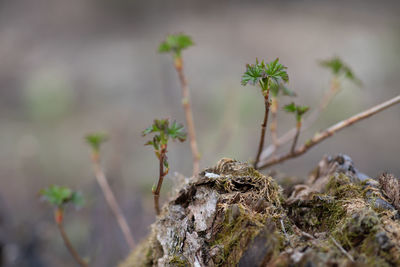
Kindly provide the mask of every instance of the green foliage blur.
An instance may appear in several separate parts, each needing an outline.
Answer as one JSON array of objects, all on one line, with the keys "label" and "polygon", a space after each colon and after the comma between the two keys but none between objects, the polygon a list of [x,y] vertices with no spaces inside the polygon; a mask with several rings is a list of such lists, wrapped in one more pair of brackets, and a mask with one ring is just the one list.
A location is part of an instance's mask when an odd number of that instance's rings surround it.
[{"label": "green foliage blur", "polygon": [[72,191],[70,188],[61,186],[53,185],[52,185],[47,188],[40,190],[40,194],[44,200],[57,207],[63,207],[68,204],[70,203],[74,205],[76,208],[80,207],[84,205],[84,200],[82,195],[80,192]]},{"label": "green foliage blur", "polygon": [[158,50],[160,53],[173,52],[175,58],[176,57],[180,57],[181,55],[182,50],[186,49],[194,44],[190,36],[188,36],[184,34],[171,34],[166,37],[166,39],[159,46]]},{"label": "green foliage blur", "polygon": [[85,138],[86,141],[95,152],[99,152],[101,145],[109,139],[108,135],[104,133],[93,133],[86,135]]},{"label": "green foliage blur", "polygon": [[303,106],[297,105],[293,102],[289,104],[284,106],[284,110],[290,113],[294,113],[296,116],[296,121],[299,122],[302,120],[302,116],[309,110],[309,107],[307,106]]}]

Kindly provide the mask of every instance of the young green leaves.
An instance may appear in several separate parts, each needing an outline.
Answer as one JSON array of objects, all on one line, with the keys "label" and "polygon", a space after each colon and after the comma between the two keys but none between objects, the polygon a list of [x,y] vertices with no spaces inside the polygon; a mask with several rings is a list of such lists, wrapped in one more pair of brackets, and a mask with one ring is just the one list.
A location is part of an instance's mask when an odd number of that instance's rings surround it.
[{"label": "young green leaves", "polygon": [[40,194],[44,200],[45,200],[51,204],[58,208],[61,208],[70,203],[76,206],[76,207],[80,207],[84,204],[84,200],[82,196],[79,192],[72,191],[70,188],[54,185],[53,185],[40,191]]},{"label": "young green leaves", "polygon": [[344,77],[349,80],[357,84],[357,85],[361,85],[362,83],[354,74],[350,67],[342,61],[339,57],[335,56],[330,59],[320,61],[320,65],[323,67],[330,69],[334,76],[337,77]]},{"label": "young green leaves", "polygon": [[147,143],[145,145],[163,144],[167,144],[169,138],[174,139],[172,140],[177,139],[182,142],[186,140],[186,134],[183,130],[183,125],[179,124],[174,121],[169,127],[169,120],[167,119],[160,119],[162,120],[155,119],[152,125],[145,129],[142,133],[143,137],[151,133],[159,133],[154,136],[158,141],[154,140]]},{"label": "young green leaves", "polygon": [[174,57],[181,57],[181,51],[193,45],[194,44],[191,38],[191,37],[188,36],[184,34],[171,34],[166,37],[166,38],[159,46],[158,51],[161,53],[173,52]]},{"label": "young green leaves", "polygon": [[[147,128],[142,132],[142,136],[145,136],[149,134],[154,133],[153,139],[145,143],[145,145],[152,145],[156,154],[157,158],[160,158],[162,146],[167,146],[169,139],[178,140],[182,142],[186,140],[187,134],[183,130],[183,125],[177,124],[175,120],[170,126],[168,119],[160,119],[162,120],[155,119],[152,125]],[[168,168],[168,164],[166,161],[164,166]]]},{"label": "young green leaves", "polygon": [[250,83],[250,84],[254,85],[259,84],[263,92],[263,93],[273,87],[275,88],[275,90],[280,88],[283,84],[289,82],[289,77],[286,71],[287,68],[283,65],[279,63],[279,57],[273,61],[266,64],[264,60],[259,63],[257,59],[255,64],[246,64],[246,70],[242,76],[241,84],[244,86]]},{"label": "young green leaves", "polygon": [[303,106],[295,105],[295,103],[293,102],[284,107],[284,110],[290,113],[294,113],[296,116],[296,121],[299,122],[302,120],[302,116],[309,110],[309,107],[307,106]]},{"label": "young green leaves", "polygon": [[264,69],[265,65],[263,60],[262,63],[258,63],[257,59],[255,64],[247,64],[245,73],[242,76],[241,83],[244,87],[245,86],[249,83],[252,85],[256,85],[261,79],[265,79],[266,78],[266,74]]},{"label": "young green leaves", "polygon": [[86,141],[95,153],[99,153],[100,148],[102,144],[108,140],[108,135],[104,133],[92,133],[87,135],[86,134],[85,139]]}]

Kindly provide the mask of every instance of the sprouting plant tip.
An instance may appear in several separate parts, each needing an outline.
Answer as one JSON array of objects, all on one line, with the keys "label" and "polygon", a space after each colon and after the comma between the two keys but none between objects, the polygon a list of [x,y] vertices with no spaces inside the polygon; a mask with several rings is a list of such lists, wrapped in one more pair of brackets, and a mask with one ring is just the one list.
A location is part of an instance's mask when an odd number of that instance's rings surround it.
[{"label": "sprouting plant tip", "polygon": [[180,56],[182,51],[187,48],[193,45],[194,44],[190,36],[183,34],[171,34],[166,37],[166,38],[159,46],[158,50],[160,53],[173,52],[174,55],[179,57]]},{"label": "sprouting plant tip", "polygon": [[362,84],[361,80],[356,77],[351,68],[347,64],[342,61],[342,59],[337,56],[335,56],[331,58],[326,60],[321,60],[319,63],[322,67],[330,69],[333,75],[337,77],[341,76],[355,83],[360,86],[362,85]]},{"label": "sprouting plant tip", "polygon": [[57,207],[61,207],[67,204],[71,203],[75,205],[75,207],[80,207],[84,205],[84,200],[82,194],[78,192],[72,191],[70,188],[61,186],[53,185],[52,185],[47,188],[43,189],[39,192],[43,199],[53,205]]},{"label": "sprouting plant tip", "polygon": [[252,85],[260,84],[260,85],[264,91],[272,86],[276,89],[275,90],[279,88],[282,84],[289,82],[289,77],[286,70],[287,68],[283,65],[279,63],[279,57],[273,61],[267,64],[263,59],[260,63],[257,58],[255,64],[246,64],[246,70],[242,76],[241,83],[244,86],[250,83]]},{"label": "sprouting plant tip", "polygon": [[92,133],[85,136],[85,138],[86,142],[90,145],[93,150],[98,152],[100,150],[100,146],[109,139],[108,135],[104,133]]},{"label": "sprouting plant tip", "polygon": [[297,121],[301,121],[302,117],[309,109],[309,107],[307,106],[303,106],[297,105],[293,102],[292,102],[289,104],[284,106],[284,110],[290,113],[294,113],[296,115],[296,119]]}]

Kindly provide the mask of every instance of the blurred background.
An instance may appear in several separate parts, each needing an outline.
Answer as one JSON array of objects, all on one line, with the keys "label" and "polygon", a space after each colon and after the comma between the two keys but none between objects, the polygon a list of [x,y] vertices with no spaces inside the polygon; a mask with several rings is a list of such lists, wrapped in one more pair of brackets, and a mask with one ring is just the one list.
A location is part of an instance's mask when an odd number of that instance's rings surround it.
[{"label": "blurred background", "polygon": [[[37,194],[40,189],[51,184],[65,185],[81,191],[86,197],[86,206],[78,211],[68,209],[66,215],[66,230],[79,252],[91,261],[91,266],[114,266],[128,254],[129,250],[93,176],[88,148],[83,139],[84,134],[95,131],[107,132],[112,137],[102,149],[103,166],[132,229],[136,242],[146,236],[154,219],[151,188],[157,177],[157,160],[151,148],[143,146],[146,140],[140,133],[156,118],[170,117],[184,123],[179,84],[171,56],[157,53],[158,45],[168,33],[184,32],[192,37],[196,45],[184,52],[185,71],[189,82],[199,145],[202,155],[201,168],[213,165],[223,156],[248,161],[255,155],[264,108],[259,88],[240,86],[240,78],[246,63],[253,63],[255,58],[271,60],[277,57],[287,66],[290,77],[290,88],[298,93],[297,102],[315,107],[329,86],[331,74],[317,65],[318,60],[339,56],[350,65],[365,85],[361,88],[347,81],[342,84],[343,89],[313,127],[301,136],[302,142],[316,131],[399,94],[400,74],[400,2],[394,1],[198,1],[178,0],[166,1],[102,0],[36,1],[2,0],[0,4],[0,238],[1,266],[75,266],[62,241],[53,222],[51,207],[40,201]],[[396,106],[344,130],[311,150],[302,157],[273,168],[303,180],[324,154],[346,153],[352,157],[357,168],[375,178],[385,170],[400,176],[400,106]],[[175,171],[190,176],[192,165],[189,143],[173,143],[168,150],[171,170],[162,190],[162,201],[166,200]],[[293,117],[280,112],[278,133],[283,133],[294,125]],[[288,103],[292,99],[282,98],[281,103]]]}]

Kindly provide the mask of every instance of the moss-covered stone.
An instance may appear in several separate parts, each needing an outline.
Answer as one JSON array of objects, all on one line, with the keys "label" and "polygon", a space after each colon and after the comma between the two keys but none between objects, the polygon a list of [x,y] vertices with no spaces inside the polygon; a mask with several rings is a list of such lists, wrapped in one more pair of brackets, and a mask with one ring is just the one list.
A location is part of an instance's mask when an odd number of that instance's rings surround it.
[{"label": "moss-covered stone", "polygon": [[216,166],[205,170],[189,184],[185,184],[176,196],[165,206],[161,215],[152,226],[152,231],[148,238],[138,246],[120,267],[145,266],[400,266],[400,225],[397,219],[397,211],[389,206],[377,207],[377,203],[395,203],[397,191],[390,191],[391,198],[387,199],[376,180],[369,179],[364,175],[359,179],[350,157],[341,156],[336,158],[324,157],[306,184],[294,186],[294,190],[288,199],[283,196],[281,188],[271,177],[264,176],[248,165],[229,159],[222,159]]}]

